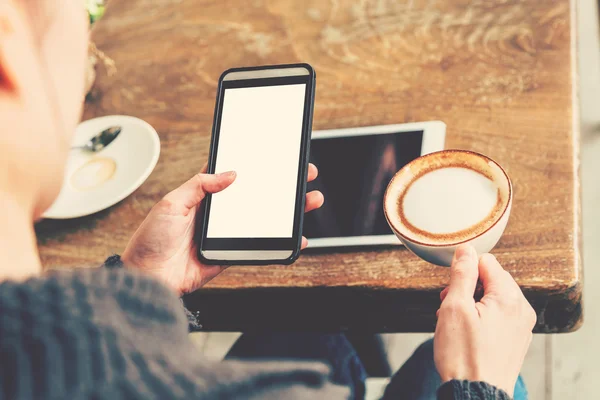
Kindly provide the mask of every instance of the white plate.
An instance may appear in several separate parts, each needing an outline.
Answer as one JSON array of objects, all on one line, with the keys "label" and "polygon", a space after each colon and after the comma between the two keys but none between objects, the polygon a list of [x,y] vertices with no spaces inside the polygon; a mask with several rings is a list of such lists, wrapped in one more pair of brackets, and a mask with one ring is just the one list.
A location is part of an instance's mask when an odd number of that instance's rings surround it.
[{"label": "white plate", "polygon": [[160,152],[160,143],[158,135],[154,128],[144,121],[131,116],[107,116],[85,121],[78,126],[72,145],[81,146],[98,133],[109,127],[117,125],[122,127],[122,131],[116,139],[100,152],[92,153],[79,150],[71,150],[61,191],[55,202],[44,214],[44,218],[61,219],[74,218],[92,214],[112,206],[129,195],[145,181],[153,170],[158,160]]}]

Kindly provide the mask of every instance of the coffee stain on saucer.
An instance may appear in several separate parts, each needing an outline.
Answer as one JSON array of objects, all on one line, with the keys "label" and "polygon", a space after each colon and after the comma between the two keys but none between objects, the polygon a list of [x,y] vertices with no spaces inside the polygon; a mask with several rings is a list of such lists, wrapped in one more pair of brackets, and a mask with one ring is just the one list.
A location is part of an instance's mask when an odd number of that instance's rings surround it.
[{"label": "coffee stain on saucer", "polygon": [[81,166],[71,175],[70,182],[75,189],[84,191],[94,189],[112,178],[116,171],[116,163],[113,159],[105,157],[97,157],[87,162]]}]

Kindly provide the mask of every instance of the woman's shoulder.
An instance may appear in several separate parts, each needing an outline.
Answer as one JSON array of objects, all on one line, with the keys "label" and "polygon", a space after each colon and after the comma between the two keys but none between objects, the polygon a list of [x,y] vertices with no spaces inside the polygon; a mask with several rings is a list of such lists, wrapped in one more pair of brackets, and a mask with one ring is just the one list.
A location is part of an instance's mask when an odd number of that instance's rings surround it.
[{"label": "woman's shoulder", "polygon": [[8,398],[27,399],[36,397],[53,398],[182,398],[208,397],[247,398],[250,394],[280,397],[289,395],[295,398],[347,398],[347,389],[329,384],[327,367],[317,363],[302,364],[222,362],[203,359],[188,336],[187,321],[179,299],[172,291],[149,277],[124,269],[95,268],[64,271],[51,271],[43,276],[20,283],[8,282],[0,284],[0,389]]}]

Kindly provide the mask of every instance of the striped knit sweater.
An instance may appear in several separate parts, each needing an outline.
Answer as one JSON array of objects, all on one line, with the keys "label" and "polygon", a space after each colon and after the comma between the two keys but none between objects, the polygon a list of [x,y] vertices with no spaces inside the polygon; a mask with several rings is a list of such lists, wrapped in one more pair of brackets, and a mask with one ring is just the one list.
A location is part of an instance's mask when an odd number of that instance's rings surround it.
[{"label": "striped knit sweater", "polygon": [[329,383],[327,366],[317,363],[267,363],[215,362],[202,359],[188,336],[188,325],[179,300],[172,292],[157,282],[122,269],[111,270],[103,269],[55,272],[43,278],[32,279],[22,284],[8,282],[0,284],[0,399],[180,399],[281,398],[310,399],[321,397],[334,399],[348,397],[349,390]]},{"label": "striped knit sweater", "polygon": [[[101,269],[55,272],[23,283],[5,282],[0,284],[0,399],[112,399],[346,399],[351,391],[347,388],[334,385],[328,381],[329,367],[315,362],[271,362],[211,361],[201,358],[188,336],[188,323],[179,299],[168,289],[148,277],[137,275],[127,269]],[[440,399],[507,399],[504,393],[482,383],[451,381],[442,386],[439,393]]]}]

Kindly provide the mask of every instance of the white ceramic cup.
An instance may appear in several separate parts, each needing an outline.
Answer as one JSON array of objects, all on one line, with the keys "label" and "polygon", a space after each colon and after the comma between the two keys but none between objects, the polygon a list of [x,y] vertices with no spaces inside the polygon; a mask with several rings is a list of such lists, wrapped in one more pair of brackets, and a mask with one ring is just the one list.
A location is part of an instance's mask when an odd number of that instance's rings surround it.
[{"label": "white ceramic cup", "polygon": [[[460,244],[469,243],[475,248],[478,254],[486,253],[493,249],[501,237],[508,222],[512,204],[512,186],[509,176],[499,164],[487,157],[478,153],[462,150],[446,150],[438,152],[431,153],[413,160],[394,175],[388,186],[384,198],[384,212],[389,225],[394,233],[405,246],[417,256],[430,263],[442,266],[450,266],[455,250]],[[418,234],[406,226],[406,218],[400,217],[399,204],[403,195],[412,184],[426,173],[442,168],[466,167],[482,174],[492,181],[497,186],[499,195],[498,210],[485,219],[471,231],[456,235],[452,238],[453,234],[448,234],[448,239],[430,238]]]}]

